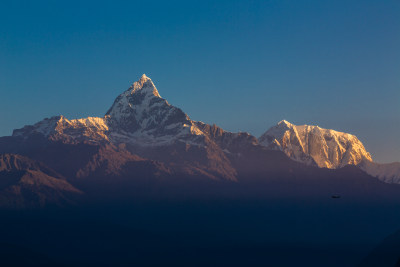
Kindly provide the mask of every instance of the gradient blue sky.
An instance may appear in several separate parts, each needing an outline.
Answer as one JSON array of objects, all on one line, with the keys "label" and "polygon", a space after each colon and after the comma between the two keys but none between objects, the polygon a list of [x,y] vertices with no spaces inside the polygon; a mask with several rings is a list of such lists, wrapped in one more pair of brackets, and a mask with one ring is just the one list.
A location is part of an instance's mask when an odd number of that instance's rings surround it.
[{"label": "gradient blue sky", "polygon": [[246,131],[258,136],[271,126],[284,119],[296,124],[312,124],[356,134],[378,162],[400,161],[400,0],[379,1],[375,0],[350,1],[333,0],[211,1],[197,1],[0,1],[0,135],[10,135],[13,129],[37,122],[45,117],[62,114],[69,118],[92,116],[103,116],[118,94],[125,90],[144,73],[153,79],[161,95],[171,103],[183,109],[193,119],[216,124],[230,131]]}]

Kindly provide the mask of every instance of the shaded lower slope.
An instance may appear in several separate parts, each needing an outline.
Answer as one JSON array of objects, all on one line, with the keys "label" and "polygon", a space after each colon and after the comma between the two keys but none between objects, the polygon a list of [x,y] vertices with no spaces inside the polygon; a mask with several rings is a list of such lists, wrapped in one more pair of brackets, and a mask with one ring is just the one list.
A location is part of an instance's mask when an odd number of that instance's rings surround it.
[{"label": "shaded lower slope", "polygon": [[0,207],[5,208],[32,208],[50,206],[54,205],[61,206],[72,204],[82,195],[82,192],[74,187],[61,176],[54,171],[42,164],[23,156],[11,154],[2,154],[0,157]]},{"label": "shaded lower slope", "polygon": [[383,182],[376,178],[369,175],[355,166],[349,165],[339,169],[335,169],[319,168],[305,165],[294,161],[290,159],[282,152],[269,150],[258,147],[254,147],[238,155],[232,155],[231,160],[238,172],[239,182],[243,191],[248,191],[258,196],[282,198],[290,197],[315,198],[329,198],[333,195],[339,195],[343,199],[348,199],[371,202],[394,201],[400,201],[400,186],[395,184],[388,184]]}]

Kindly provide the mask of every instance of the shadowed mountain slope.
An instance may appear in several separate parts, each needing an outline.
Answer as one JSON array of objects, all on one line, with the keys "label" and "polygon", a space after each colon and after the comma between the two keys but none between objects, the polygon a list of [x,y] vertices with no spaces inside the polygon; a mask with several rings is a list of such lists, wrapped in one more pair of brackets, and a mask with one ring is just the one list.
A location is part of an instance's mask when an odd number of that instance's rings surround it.
[{"label": "shadowed mountain slope", "polygon": [[54,171],[42,164],[22,156],[10,154],[2,154],[0,157],[0,206],[4,208],[17,208],[42,207],[55,205],[60,206],[66,205],[74,203],[83,192],[77,189],[69,183],[61,176]]}]

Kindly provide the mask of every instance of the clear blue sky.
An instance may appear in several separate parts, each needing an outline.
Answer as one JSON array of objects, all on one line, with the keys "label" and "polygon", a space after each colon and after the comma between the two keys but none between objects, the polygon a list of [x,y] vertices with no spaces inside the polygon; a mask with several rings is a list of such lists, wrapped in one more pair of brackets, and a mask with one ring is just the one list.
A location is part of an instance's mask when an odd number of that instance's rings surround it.
[{"label": "clear blue sky", "polygon": [[208,1],[0,1],[0,135],[10,135],[13,129],[37,122],[45,117],[62,114],[69,118],[104,115],[116,97],[144,73],[153,79],[161,95],[171,103],[183,109],[193,119],[216,124],[230,131],[246,131],[258,136],[271,126],[284,119],[296,124],[312,124],[356,134],[378,162],[400,161],[400,0],[378,0],[346,1],[334,0]]}]

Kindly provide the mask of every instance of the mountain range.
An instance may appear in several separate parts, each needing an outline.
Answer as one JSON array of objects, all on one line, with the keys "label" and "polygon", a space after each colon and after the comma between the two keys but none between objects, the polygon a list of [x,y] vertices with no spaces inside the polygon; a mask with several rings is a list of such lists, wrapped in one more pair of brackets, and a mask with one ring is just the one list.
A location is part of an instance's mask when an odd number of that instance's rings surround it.
[{"label": "mountain range", "polygon": [[106,196],[113,199],[123,197],[196,196],[213,195],[235,197],[242,195],[250,196],[299,195],[312,196],[322,194],[329,195],[335,191],[345,192],[353,190],[356,186],[364,185],[366,197],[371,191],[383,195],[394,190],[388,183],[400,183],[400,163],[380,164],[374,162],[362,143],[353,135],[308,125],[296,126],[284,120],[267,130],[259,139],[245,132],[236,133],[228,132],[217,126],[191,120],[188,115],[162,98],[152,80],[143,74],[141,78],[116,98],[113,104],[103,117],[92,117],[70,120],[62,116],[47,118],[35,124],[14,130],[12,136],[0,137],[0,174],[1,178],[0,205],[4,207],[56,204],[63,205],[85,199],[102,199]]}]

